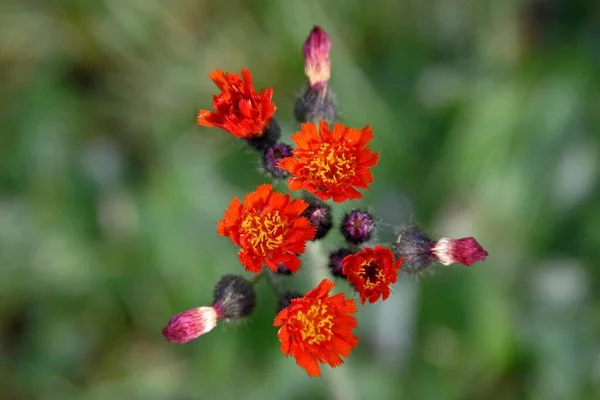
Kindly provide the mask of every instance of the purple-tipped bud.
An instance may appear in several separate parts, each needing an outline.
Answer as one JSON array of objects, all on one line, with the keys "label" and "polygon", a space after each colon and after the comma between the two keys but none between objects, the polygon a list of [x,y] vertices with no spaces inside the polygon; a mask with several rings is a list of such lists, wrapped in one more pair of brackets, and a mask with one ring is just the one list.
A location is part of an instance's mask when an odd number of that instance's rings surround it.
[{"label": "purple-tipped bud", "polygon": [[488,252],[472,237],[468,237],[464,238],[456,239],[443,238],[436,242],[432,250],[433,253],[441,264],[446,265],[457,263],[467,266],[471,266],[478,261],[483,261],[488,257]]},{"label": "purple-tipped bud", "polygon": [[429,267],[432,263],[436,261],[444,265],[449,265],[455,263],[470,266],[476,262],[485,260],[488,254],[479,244],[475,239],[471,237],[458,239],[443,238],[435,242],[424,232],[415,227],[409,227],[402,230],[399,234],[393,248],[395,256],[404,258],[402,270],[411,273],[417,273]]},{"label": "purple-tipped bud", "polygon": [[290,175],[288,172],[282,169],[277,166],[278,162],[284,158],[292,156],[292,150],[290,146],[286,144],[282,143],[278,143],[273,145],[266,148],[263,155],[263,167],[269,174],[275,178],[282,179],[286,178]]},{"label": "purple-tipped bud", "polygon": [[354,244],[360,244],[370,240],[375,228],[375,223],[372,215],[365,211],[356,209],[345,215],[342,221],[340,229],[347,242]]},{"label": "purple-tipped bud", "polygon": [[347,248],[340,248],[330,253],[328,266],[333,276],[341,278],[347,278],[343,272],[343,266],[342,261],[345,257],[354,253],[353,251]]},{"label": "purple-tipped bud", "polygon": [[254,138],[246,139],[246,142],[252,147],[257,150],[261,151],[273,145],[280,139],[281,135],[281,130],[279,125],[276,119],[272,118],[269,124],[265,129],[262,135],[258,137]]},{"label": "purple-tipped bud", "polygon": [[291,300],[297,298],[303,297],[303,294],[294,291],[290,291],[285,293],[279,298],[277,312],[279,312],[285,308],[291,305]]},{"label": "purple-tipped bud", "polygon": [[305,62],[305,73],[309,81],[309,85],[312,86],[320,82],[327,82],[330,77],[330,73],[331,65],[329,55],[331,47],[331,41],[329,36],[323,29],[318,26],[314,26],[303,46],[303,51]]},{"label": "purple-tipped bud", "polygon": [[210,331],[216,326],[218,315],[217,310],[213,307],[201,307],[188,310],[174,316],[162,331],[163,336],[170,342],[179,343],[185,343],[197,338],[202,335]]},{"label": "purple-tipped bud", "polygon": [[236,319],[247,317],[254,309],[256,302],[256,297],[254,289],[251,283],[246,279],[240,276],[231,274],[225,274],[219,281],[215,287],[213,306],[218,314],[219,318]]},{"label": "purple-tipped bud", "polygon": [[310,196],[303,199],[310,205],[308,207],[301,215],[307,218],[313,226],[317,227],[317,231],[313,240],[323,239],[333,226],[331,207],[324,202],[314,197]]}]

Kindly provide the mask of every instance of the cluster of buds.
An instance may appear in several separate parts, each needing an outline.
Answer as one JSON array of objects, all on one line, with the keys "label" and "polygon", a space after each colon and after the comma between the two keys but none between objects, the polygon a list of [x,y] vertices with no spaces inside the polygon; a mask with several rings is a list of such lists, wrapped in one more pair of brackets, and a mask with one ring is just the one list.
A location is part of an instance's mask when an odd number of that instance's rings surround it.
[{"label": "cluster of buds", "polygon": [[[361,198],[373,180],[371,169],[377,165],[380,155],[368,146],[374,134],[368,125],[361,129],[349,127],[337,122],[337,110],[328,87],[331,71],[330,53],[332,41],[323,29],[314,27],[303,47],[307,88],[296,103],[295,116],[301,127],[291,137],[294,146],[280,141],[281,131],[274,117],[276,107],[272,100],[273,88],[255,91],[250,71],[242,68],[241,75],[216,70],[209,75],[221,92],[213,98],[214,111],[200,110],[197,120],[199,125],[219,128],[246,142],[261,155],[264,171],[273,180],[286,179],[290,193],[277,192],[270,183],[262,184],[241,199],[233,198],[217,225],[217,233],[228,238],[238,248],[238,260],[248,273],[257,274],[251,281],[239,275],[224,275],[216,285],[212,306],[191,309],[173,317],[162,332],[169,342],[184,343],[212,330],[220,319],[233,320],[247,317],[255,307],[254,285],[260,276],[266,275],[280,297],[273,325],[279,327],[278,336],[283,354],[290,356],[311,376],[320,376],[320,363],[338,367],[360,341],[355,335],[357,303],[343,293],[331,295],[335,282],[326,278],[306,294],[281,289],[279,279],[296,274],[303,267],[302,258],[309,242],[324,238],[333,228],[332,205]],[[436,261],[444,265],[455,263],[469,265],[486,258],[487,252],[472,238],[431,240],[424,232],[412,227],[400,231],[396,242],[387,246],[375,243],[376,220],[368,210],[352,209],[343,216],[338,226],[344,245],[330,252],[328,264],[332,277],[347,282],[359,296],[361,305],[386,300],[391,294],[390,286],[396,282],[401,268],[410,273],[420,272]]]}]

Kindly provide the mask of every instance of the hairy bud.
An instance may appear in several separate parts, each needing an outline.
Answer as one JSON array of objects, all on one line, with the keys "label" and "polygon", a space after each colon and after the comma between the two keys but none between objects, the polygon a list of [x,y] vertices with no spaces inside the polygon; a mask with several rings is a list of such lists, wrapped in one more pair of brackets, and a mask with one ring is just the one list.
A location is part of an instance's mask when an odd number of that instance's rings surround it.
[{"label": "hairy bud", "polygon": [[338,120],[338,115],[337,108],[326,82],[321,83],[308,87],[302,96],[298,98],[295,104],[294,113],[296,119],[299,123],[310,122],[316,123],[321,120],[326,122],[331,125]]},{"label": "hairy bud", "polygon": [[278,143],[268,147],[264,150],[263,159],[263,167],[272,177],[280,179],[286,178],[290,175],[287,171],[282,169],[278,167],[278,162],[284,158],[292,156],[292,150],[290,146],[286,144],[282,143]]},{"label": "hairy bud", "polygon": [[417,273],[429,267],[437,259],[432,252],[434,243],[425,232],[413,226],[402,229],[398,234],[396,242],[392,249],[396,257],[403,257],[403,270],[409,273]]},{"label": "hairy bud", "polygon": [[328,89],[328,82],[330,78],[331,65],[329,55],[331,47],[331,41],[328,35],[322,28],[315,26],[312,30],[303,47],[304,58],[305,62],[305,72],[308,79],[308,87],[304,93],[296,102],[294,112],[296,118],[300,123],[309,122],[316,123],[321,120],[331,124],[337,121],[337,110],[331,94]]},{"label": "hairy bud", "polygon": [[303,297],[303,294],[300,293],[295,291],[291,291],[285,293],[279,298],[277,311],[278,313],[285,308],[291,305],[291,300],[297,298]]},{"label": "hairy bud", "polygon": [[409,227],[401,230],[393,247],[395,255],[404,259],[403,270],[410,273],[417,273],[429,267],[432,263],[436,261],[444,265],[448,265],[456,263],[469,266],[478,261],[484,261],[488,254],[473,237],[458,239],[443,238],[437,241],[433,241],[426,233],[415,227]]},{"label": "hairy bud", "polygon": [[310,205],[308,207],[301,215],[307,218],[313,226],[317,227],[317,231],[313,240],[323,239],[333,226],[331,207],[326,203],[312,196],[307,196],[303,199]]},{"label": "hairy bud", "polygon": [[246,139],[246,141],[249,145],[255,149],[260,151],[272,146],[280,139],[281,135],[281,130],[279,125],[276,119],[272,118],[267,126],[263,132],[261,136]]},{"label": "hairy bud", "polygon": [[281,263],[278,263],[277,265],[277,269],[276,273],[282,275],[291,275],[293,274],[291,270],[286,267],[285,264]]},{"label": "hairy bud", "polygon": [[341,278],[346,278],[346,276],[343,272],[343,264],[342,262],[345,257],[354,253],[353,251],[347,248],[340,248],[333,251],[329,254],[329,261],[328,266],[333,276]]},{"label": "hairy bud", "polygon": [[375,222],[372,215],[366,211],[355,209],[345,215],[342,220],[341,227],[340,225],[341,232],[347,241],[352,244],[360,244],[370,240],[375,228]]},{"label": "hairy bud", "polygon": [[254,289],[251,283],[241,276],[228,274],[221,277],[214,290],[214,299],[213,306],[219,314],[219,318],[236,319],[247,317],[254,309],[256,301],[256,297]]}]

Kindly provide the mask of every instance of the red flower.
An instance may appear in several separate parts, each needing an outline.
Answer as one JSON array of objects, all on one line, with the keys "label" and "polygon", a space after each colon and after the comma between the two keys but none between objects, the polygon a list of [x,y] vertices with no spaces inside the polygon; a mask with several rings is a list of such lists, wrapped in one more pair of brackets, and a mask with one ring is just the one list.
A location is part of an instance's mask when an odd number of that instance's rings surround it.
[{"label": "red flower", "polygon": [[297,255],[304,252],[306,242],[313,239],[317,228],[312,226],[307,218],[301,216],[302,212],[308,207],[307,203],[301,199],[292,200],[290,196],[273,191],[271,185],[264,184],[260,186],[253,192],[245,196],[243,205],[238,199],[234,198],[225,212],[224,217],[217,225],[218,234],[230,237],[234,244],[242,247],[237,256],[241,263],[250,272],[259,273],[264,262],[269,269],[277,272],[279,262],[294,273],[298,271],[300,264],[300,260]]},{"label": "red flower", "polygon": [[278,313],[274,321],[274,326],[281,326],[278,332],[278,337],[281,343],[281,351],[287,356],[293,356],[300,367],[306,370],[309,376],[320,376],[320,367],[318,363],[326,363],[333,367],[340,366],[343,362],[340,356],[348,357],[351,351],[358,343],[359,339],[353,335],[353,330],[357,325],[356,319],[349,315],[357,311],[356,305],[353,299],[346,299],[343,293],[327,296],[335,284],[328,280],[323,280],[318,286],[303,297],[291,299],[291,304]]},{"label": "red flower", "polygon": [[327,122],[320,121],[320,133],[314,123],[305,123],[301,125],[301,130],[293,135],[292,139],[297,147],[293,152],[293,156],[285,158],[279,162],[279,167],[289,172],[292,176],[288,181],[288,185],[291,190],[299,190],[303,189],[326,201],[331,198],[336,202],[342,202],[349,199],[359,199],[363,196],[355,188],[368,189],[373,179],[370,168],[376,165],[379,159],[379,153],[373,153],[366,144],[373,138],[371,127],[367,126],[361,130],[346,127],[342,124],[336,123],[331,133]]},{"label": "red flower", "polygon": [[221,128],[234,136],[246,139],[260,137],[269,123],[277,107],[272,103],[273,88],[264,89],[257,93],[253,87],[251,74],[249,70],[241,68],[242,77],[235,73],[227,73],[217,69],[208,75],[223,93],[213,96],[213,104],[215,111],[200,110],[197,119],[197,125]]},{"label": "red flower", "polygon": [[366,248],[360,252],[347,256],[342,260],[343,268],[343,274],[346,275],[347,279],[359,293],[361,303],[364,304],[367,299],[371,303],[376,302],[381,296],[383,300],[388,299],[390,292],[389,285],[395,283],[397,280],[398,271],[402,263],[402,258],[395,261],[392,252],[386,248],[379,245],[374,248]]}]

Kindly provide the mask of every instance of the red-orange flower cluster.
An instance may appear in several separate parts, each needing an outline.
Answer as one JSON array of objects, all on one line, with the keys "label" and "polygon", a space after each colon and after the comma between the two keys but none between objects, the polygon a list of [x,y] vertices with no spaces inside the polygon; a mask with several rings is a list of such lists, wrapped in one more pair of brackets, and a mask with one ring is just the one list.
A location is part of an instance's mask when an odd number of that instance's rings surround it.
[{"label": "red-orange flower cluster", "polygon": [[312,226],[307,218],[301,216],[302,212],[308,207],[307,203],[301,199],[292,200],[290,195],[284,195],[278,192],[274,192],[271,185],[265,184],[245,196],[243,205],[236,197],[232,200],[222,219],[217,226],[218,234],[229,237],[236,245],[241,246],[238,256],[241,263],[250,272],[259,273],[263,263],[270,269],[276,272],[280,263],[294,273],[298,271],[300,264],[300,260],[297,255],[303,253],[305,249],[306,242],[314,238],[316,231],[316,227]]},{"label": "red-orange flower cluster", "polygon": [[379,245],[374,248],[365,248],[361,252],[346,256],[342,261],[343,267],[343,273],[354,287],[359,293],[361,303],[364,304],[367,299],[371,303],[376,302],[381,296],[383,301],[388,298],[390,293],[389,285],[397,282],[398,271],[402,263],[402,258],[395,261],[392,252],[386,248]]},{"label": "red-orange flower cluster", "polygon": [[353,330],[357,325],[357,321],[351,314],[357,311],[355,302],[351,299],[346,299],[344,293],[328,296],[335,283],[324,279],[318,286],[303,297],[291,299],[291,304],[278,313],[274,321],[274,326],[281,326],[278,332],[278,337],[281,343],[281,351],[287,356],[293,356],[299,366],[306,370],[309,376],[320,376],[319,362],[328,364],[333,367],[340,366],[343,362],[340,356],[348,357],[351,351],[358,343],[359,339],[353,335]]},{"label": "red-orange flower cluster", "polygon": [[292,153],[294,157],[287,157],[279,162],[279,167],[289,172],[292,176],[288,181],[288,185],[291,190],[299,190],[303,189],[326,201],[332,198],[336,203],[351,199],[359,199],[363,196],[355,188],[368,189],[373,177],[370,169],[378,163],[380,153],[373,153],[367,145],[373,136],[371,128],[367,126],[361,130],[346,127],[342,124],[336,123],[331,133],[327,122],[320,121],[320,132],[314,123],[305,123],[301,125],[301,130],[293,135],[292,139],[297,147]]},{"label": "red-orange flower cluster", "polygon": [[258,93],[254,90],[251,74],[249,70],[241,68],[242,77],[235,73],[229,73],[218,70],[213,71],[209,76],[222,92],[218,95],[213,96],[213,106],[216,111],[200,110],[197,119],[198,125],[220,128],[237,137],[247,139],[260,137],[270,122],[277,108],[272,101],[273,89],[269,88]]}]

